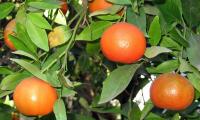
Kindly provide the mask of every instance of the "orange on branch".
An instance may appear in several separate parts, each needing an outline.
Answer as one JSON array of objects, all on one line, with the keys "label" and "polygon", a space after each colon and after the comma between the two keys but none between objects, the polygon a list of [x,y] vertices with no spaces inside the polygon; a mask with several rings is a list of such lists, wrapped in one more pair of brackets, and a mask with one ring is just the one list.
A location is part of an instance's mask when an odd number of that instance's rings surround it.
[{"label": "orange on branch", "polygon": [[44,81],[38,78],[34,77],[30,77],[23,80],[19,83],[14,91],[13,95],[14,103],[16,106],[17,110],[23,114],[31,116],[44,115],[48,114],[48,113],[52,112],[54,104],[57,99],[57,93],[55,89],[47,83]]},{"label": "orange on branch", "polygon": [[194,89],[191,83],[184,77],[178,74],[172,73],[166,73],[157,77],[153,82],[150,89],[150,97],[154,105],[160,108],[162,108],[172,110],[182,110],[188,107],[193,102],[194,96]]},{"label": "orange on branch", "polygon": [[11,40],[10,40],[8,36],[10,35],[14,35],[14,31],[16,24],[16,23],[15,19],[12,19],[6,26],[4,30],[4,41],[7,47],[8,47],[12,50],[16,50],[15,46],[14,45]]},{"label": "orange on branch", "polygon": [[100,43],[102,52],[106,58],[112,61],[122,63],[133,63],[138,61],[144,54],[146,47],[146,40],[143,33],[139,30],[139,28],[132,24],[127,23],[123,22],[121,22],[113,25],[106,29],[102,35]]}]

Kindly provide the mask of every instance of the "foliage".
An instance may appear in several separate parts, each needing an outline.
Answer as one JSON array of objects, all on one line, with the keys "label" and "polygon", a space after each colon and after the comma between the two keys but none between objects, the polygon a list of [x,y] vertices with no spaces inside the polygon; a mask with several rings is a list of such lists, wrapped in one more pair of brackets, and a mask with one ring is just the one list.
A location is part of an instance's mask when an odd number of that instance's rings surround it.
[{"label": "foliage", "polygon": [[[88,9],[89,0],[67,0],[68,8],[67,14],[65,16],[60,9],[60,1],[56,0],[11,0],[3,0],[0,4],[0,83],[0,118],[6,120],[11,118],[15,112],[21,119],[34,120],[116,120],[164,120],[168,119],[177,120],[181,119],[196,120],[200,117],[199,109],[200,87],[200,52],[200,17],[199,13],[200,5],[200,0],[106,0],[114,4],[108,9],[97,11],[90,13]],[[140,107],[141,103],[140,104],[135,100],[138,93],[157,75],[169,72],[175,72],[187,77],[195,88],[195,99],[190,107],[182,111],[173,111],[161,109],[154,106],[150,100],[145,100],[144,108]],[[134,24],[144,33],[147,41],[147,49],[142,59],[135,63],[131,64],[122,64],[111,62],[103,56],[99,42],[102,35],[106,28],[119,21],[122,21]],[[56,88],[60,98],[55,102],[53,113],[43,116],[24,116],[18,112],[12,102],[13,99],[12,94],[17,85],[25,78],[31,76],[35,76],[49,83]],[[12,19],[16,19],[15,35],[9,35],[9,39],[13,42],[17,49],[16,51],[12,51],[4,45],[3,36],[3,31],[6,25]],[[57,27],[62,28],[62,32],[66,35],[61,35],[62,43],[52,47],[49,47],[48,34]],[[123,10],[123,15],[118,14],[119,10]],[[146,92],[142,94],[149,96]]]}]

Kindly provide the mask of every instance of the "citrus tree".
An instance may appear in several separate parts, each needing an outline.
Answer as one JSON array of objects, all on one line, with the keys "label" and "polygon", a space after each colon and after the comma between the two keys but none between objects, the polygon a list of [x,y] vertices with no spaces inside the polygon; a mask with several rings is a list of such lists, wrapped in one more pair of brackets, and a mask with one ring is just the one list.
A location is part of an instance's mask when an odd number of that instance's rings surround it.
[{"label": "citrus tree", "polygon": [[115,120],[198,120],[200,116],[199,108],[200,88],[200,12],[200,0],[88,0],[0,0],[0,119],[5,120]]}]

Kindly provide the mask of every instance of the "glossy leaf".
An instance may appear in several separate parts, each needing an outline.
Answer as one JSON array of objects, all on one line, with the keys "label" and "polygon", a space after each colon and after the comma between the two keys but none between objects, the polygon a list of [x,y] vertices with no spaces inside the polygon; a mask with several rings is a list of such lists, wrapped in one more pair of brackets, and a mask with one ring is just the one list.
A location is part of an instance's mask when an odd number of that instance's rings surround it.
[{"label": "glossy leaf", "polygon": [[14,47],[18,50],[22,50],[28,52],[30,52],[28,48],[26,47],[22,41],[15,36],[11,35],[8,36],[8,37],[10,41],[14,44]]},{"label": "glossy leaf", "polygon": [[177,113],[173,116],[172,120],[180,120],[180,116],[179,113]]},{"label": "glossy leaf", "polygon": [[65,106],[64,101],[61,99],[59,99],[55,102],[53,110],[55,114],[56,118],[56,120],[67,120],[67,118]]},{"label": "glossy leaf", "polygon": [[188,45],[188,41],[185,40],[185,39],[178,29],[172,29],[170,32],[170,37],[177,42],[185,47],[188,47],[189,43]]},{"label": "glossy leaf", "polygon": [[131,5],[131,0],[106,0],[112,3],[124,5]]},{"label": "glossy leaf", "polygon": [[6,3],[1,3],[0,6],[0,12],[1,10],[0,15],[0,20],[4,18],[12,11],[15,6],[15,4],[10,2],[4,2]]},{"label": "glossy leaf", "polygon": [[165,4],[158,4],[158,7],[162,15],[168,24],[172,24],[174,22],[178,22],[182,21],[182,10],[181,1],[179,0],[167,0],[163,3]]},{"label": "glossy leaf", "polygon": [[200,91],[200,78],[193,73],[189,73],[188,76],[189,80],[196,90],[198,90],[199,93]]},{"label": "glossy leaf", "polygon": [[112,22],[104,21],[97,21],[99,22],[95,22],[91,23],[91,25],[85,28],[76,38],[76,40],[91,41],[93,41],[101,37],[103,32],[105,31],[105,29],[112,25]]},{"label": "glossy leaf", "polygon": [[10,59],[15,62],[24,68],[35,76],[41,79],[46,81],[46,76],[42,73],[38,67],[26,61],[18,59],[12,59],[14,58]]},{"label": "glossy leaf", "polygon": [[46,51],[49,51],[48,40],[48,38],[45,30],[40,28],[35,25],[29,20],[28,20],[26,25],[26,29],[28,33],[28,34],[30,37],[33,43],[38,47]]},{"label": "glossy leaf", "polygon": [[40,9],[53,9],[61,7],[60,6],[58,1],[50,0],[45,0],[41,1],[33,1],[32,3],[32,1],[28,3],[29,6]]},{"label": "glossy leaf", "polygon": [[64,50],[66,50],[66,46],[61,46],[63,47],[58,48],[54,53],[50,55],[46,61],[42,64],[42,71],[46,71],[48,69],[59,59],[64,55],[66,51]]},{"label": "glossy leaf", "polygon": [[0,66],[0,73],[1,75],[12,74],[14,72],[12,70],[7,67],[3,66]]},{"label": "glossy leaf", "polygon": [[45,29],[47,29],[51,30],[53,28],[51,26],[45,18],[40,15],[38,14],[40,13],[29,13],[27,16],[29,20],[30,18],[31,22],[39,27]]},{"label": "glossy leaf", "polygon": [[129,120],[139,120],[141,116],[141,112],[139,108],[136,104],[133,104],[132,108],[129,110],[128,117]]},{"label": "glossy leaf", "polygon": [[164,120],[166,119],[162,118],[159,116],[151,112],[145,119],[148,120]]},{"label": "glossy leaf", "polygon": [[111,100],[121,93],[128,85],[130,82],[134,74],[140,65],[138,64],[135,64],[131,65],[125,65],[118,68],[111,72],[111,73],[106,79],[103,84],[103,88],[101,94],[100,101],[99,99],[99,104],[105,103]]},{"label": "glossy leaf", "polygon": [[33,53],[36,54],[37,47],[36,46],[31,40],[30,37],[29,37],[27,32],[25,26],[20,23],[16,23],[16,29],[17,37],[20,41],[24,43],[24,44],[28,50],[28,51],[25,52],[31,51],[30,52],[32,55]]},{"label": "glossy leaf", "polygon": [[122,6],[118,5],[112,5],[112,6],[106,9],[102,10],[100,10],[93,12],[89,15],[90,17],[99,15],[110,14],[114,14],[121,10],[122,8]]},{"label": "glossy leaf", "polygon": [[200,70],[200,54],[196,51],[200,51],[200,36],[198,35],[191,35],[189,39],[189,43],[190,45],[187,49],[187,55],[191,64]]},{"label": "glossy leaf", "polygon": [[11,74],[5,77],[1,82],[0,86],[1,90],[14,90],[20,81],[24,79],[25,78],[29,77],[30,75],[31,74],[18,73],[15,73]]},{"label": "glossy leaf", "polygon": [[154,46],[147,48],[145,54],[146,57],[149,58],[153,58],[162,53],[166,53],[173,52],[169,49],[164,47],[155,46]]},{"label": "glossy leaf", "polygon": [[189,27],[193,27],[198,25],[200,21],[200,12],[199,14],[200,8],[200,1],[198,0],[180,0],[182,1],[183,13],[184,17],[186,21],[189,26]]},{"label": "glossy leaf", "polygon": [[15,51],[12,53],[19,55],[25,56],[32,59],[36,61],[38,61],[38,58],[33,55],[28,53],[24,51],[18,50],[19,51]]},{"label": "glossy leaf", "polygon": [[179,61],[177,60],[169,60],[167,61],[166,61],[160,64],[156,67],[150,67],[146,68],[149,73],[164,73],[171,72],[175,70],[179,67]]},{"label": "glossy leaf", "polygon": [[149,33],[149,39],[150,37],[149,41],[152,46],[154,46],[158,44],[161,38],[161,30],[159,21],[159,17],[158,16],[154,17],[154,18],[150,26]]},{"label": "glossy leaf", "polygon": [[146,15],[143,8],[139,9],[140,13],[141,14],[138,14],[134,13],[133,9],[130,7],[128,7],[127,10],[127,22],[130,23],[131,23],[135,25],[140,28],[141,32],[142,30],[145,35],[146,36],[147,36],[146,29]]},{"label": "glossy leaf", "polygon": [[145,106],[142,111],[142,113],[140,119],[141,120],[143,120],[148,114],[152,109],[154,106],[150,100],[147,102],[146,102]]},{"label": "glossy leaf", "polygon": [[176,42],[172,39],[170,37],[164,36],[161,41],[160,46],[170,48],[168,49],[175,50],[181,50],[181,45]]}]

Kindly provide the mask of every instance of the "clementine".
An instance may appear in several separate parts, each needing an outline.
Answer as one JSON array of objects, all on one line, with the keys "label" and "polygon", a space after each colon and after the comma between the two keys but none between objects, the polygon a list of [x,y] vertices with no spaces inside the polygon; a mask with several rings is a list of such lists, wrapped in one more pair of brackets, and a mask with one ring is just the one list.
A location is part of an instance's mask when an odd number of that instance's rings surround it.
[{"label": "clementine", "polygon": [[112,3],[109,2],[105,0],[91,0],[93,1],[89,2],[89,11],[92,12],[100,10],[103,10],[112,6]]},{"label": "clementine", "polygon": [[143,33],[139,30],[139,28],[132,24],[127,23],[123,22],[121,22],[113,25],[106,29],[103,34],[100,41],[100,44],[102,52],[106,58],[112,61],[122,63],[133,63],[139,60],[143,55],[145,51],[146,47],[146,40]]},{"label": "clementine", "polygon": [[[91,13],[97,11],[104,10],[112,6],[113,4],[112,3],[105,0],[93,0],[89,2],[89,12]],[[123,15],[123,9],[118,12],[118,13],[120,16]]]},{"label": "clementine", "polygon": [[16,24],[15,19],[12,19],[6,26],[4,30],[4,41],[7,47],[8,47],[12,50],[16,50],[15,46],[14,45],[10,39],[7,37],[11,34],[12,35],[14,35],[14,31]]},{"label": "clementine", "polygon": [[172,110],[182,110],[188,107],[192,102],[194,98],[194,89],[190,82],[184,77],[178,74],[172,73],[165,73],[156,78],[153,82],[150,89],[150,97],[152,101],[157,107]]},{"label": "clementine", "polygon": [[13,97],[16,107],[19,111],[20,112],[26,115],[34,116],[39,115],[45,115],[51,112],[52,112],[54,104],[57,99],[57,95],[56,90],[47,83],[44,81],[38,78],[34,77],[28,77],[30,78],[26,78],[19,83],[14,91]]}]

